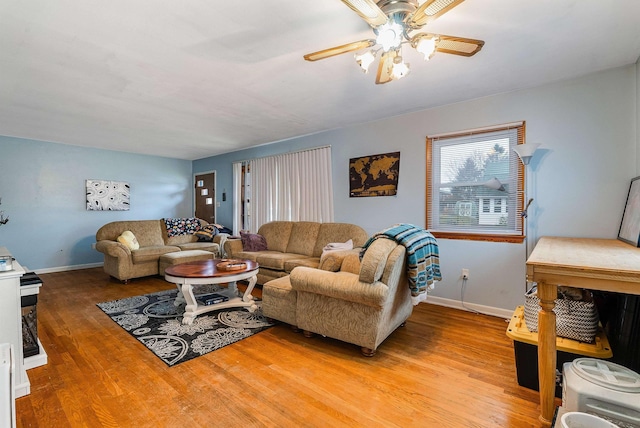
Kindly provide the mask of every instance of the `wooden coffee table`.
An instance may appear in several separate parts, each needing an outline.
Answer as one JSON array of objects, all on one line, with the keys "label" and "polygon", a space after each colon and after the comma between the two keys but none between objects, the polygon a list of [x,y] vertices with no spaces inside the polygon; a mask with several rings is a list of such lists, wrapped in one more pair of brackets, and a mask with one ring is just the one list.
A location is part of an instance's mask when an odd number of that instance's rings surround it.
[{"label": "wooden coffee table", "polygon": [[[233,270],[221,270],[218,265],[229,260],[226,259],[211,259],[199,261],[189,262],[168,267],[165,271],[165,279],[169,282],[175,283],[179,291],[176,304],[180,303],[182,299],[186,302],[185,312],[182,323],[191,325],[197,315],[219,309],[235,307],[246,307],[249,312],[253,312],[258,308],[251,293],[256,283],[259,264],[250,260],[233,260],[245,264],[244,268]],[[193,292],[193,285],[210,284],[226,285],[226,289],[216,292],[229,297],[227,301],[210,305],[199,304]],[[248,280],[249,284],[243,295],[239,296],[236,282],[240,280]]]}]

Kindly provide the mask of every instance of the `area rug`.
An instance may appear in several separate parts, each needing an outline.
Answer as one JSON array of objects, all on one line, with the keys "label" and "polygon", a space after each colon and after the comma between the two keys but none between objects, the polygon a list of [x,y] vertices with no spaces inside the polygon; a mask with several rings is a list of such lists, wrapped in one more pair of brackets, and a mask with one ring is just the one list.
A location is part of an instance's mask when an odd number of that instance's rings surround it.
[{"label": "area rug", "polygon": [[[178,291],[175,289],[96,304],[109,317],[128,332],[168,365],[173,366],[213,351],[251,336],[272,326],[262,314],[261,302],[257,300],[258,309],[253,314],[244,308],[228,308],[210,312],[197,316],[191,325],[183,325],[182,322],[185,306],[184,302],[178,306],[173,305]],[[215,285],[194,286],[194,295],[213,293],[220,288]]]}]

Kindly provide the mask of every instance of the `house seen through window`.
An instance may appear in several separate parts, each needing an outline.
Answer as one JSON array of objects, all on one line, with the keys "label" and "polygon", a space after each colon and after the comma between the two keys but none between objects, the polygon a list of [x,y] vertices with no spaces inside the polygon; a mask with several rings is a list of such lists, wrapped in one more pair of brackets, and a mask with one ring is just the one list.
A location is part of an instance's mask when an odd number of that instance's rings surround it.
[{"label": "house seen through window", "polygon": [[427,228],[437,237],[455,239],[470,239],[515,242],[523,242],[523,222],[520,214],[523,204],[524,170],[513,147],[524,142],[524,122],[490,128],[427,137]]}]

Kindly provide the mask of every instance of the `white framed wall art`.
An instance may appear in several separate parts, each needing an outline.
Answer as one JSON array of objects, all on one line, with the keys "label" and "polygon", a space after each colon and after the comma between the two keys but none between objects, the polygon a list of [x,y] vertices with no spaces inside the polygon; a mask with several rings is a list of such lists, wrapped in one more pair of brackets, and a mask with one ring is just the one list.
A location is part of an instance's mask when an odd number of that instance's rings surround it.
[{"label": "white framed wall art", "polygon": [[127,182],[106,180],[88,180],[86,182],[86,209],[89,211],[128,211],[130,208],[130,187]]}]

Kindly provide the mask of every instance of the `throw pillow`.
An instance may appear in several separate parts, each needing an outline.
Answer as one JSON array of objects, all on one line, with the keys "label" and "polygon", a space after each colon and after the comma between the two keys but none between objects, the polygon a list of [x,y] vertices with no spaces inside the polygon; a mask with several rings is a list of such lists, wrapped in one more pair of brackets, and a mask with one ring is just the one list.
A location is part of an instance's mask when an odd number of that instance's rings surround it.
[{"label": "throw pillow", "polygon": [[347,242],[343,243],[329,243],[323,248],[323,252],[320,259],[319,269],[324,270],[335,272],[339,271],[341,267],[343,261],[344,255],[338,256],[334,256],[337,251],[353,250],[353,242],[351,238]]},{"label": "throw pillow", "polygon": [[136,237],[135,236],[131,231],[124,231],[117,239],[118,242],[124,245],[131,250],[136,250],[140,247]]},{"label": "throw pillow", "polygon": [[218,234],[218,230],[215,225],[210,224],[203,227],[202,229],[195,232],[195,235],[198,239],[198,241],[205,242],[212,242],[215,235]]},{"label": "throw pillow", "polygon": [[340,270],[342,263],[342,257],[338,257],[334,252],[327,252],[322,254],[318,269],[322,270],[334,272],[338,272]]},{"label": "throw pillow", "polygon": [[243,247],[243,251],[251,252],[267,250],[267,244],[266,240],[263,235],[247,233],[241,231],[240,234],[242,242]]}]

